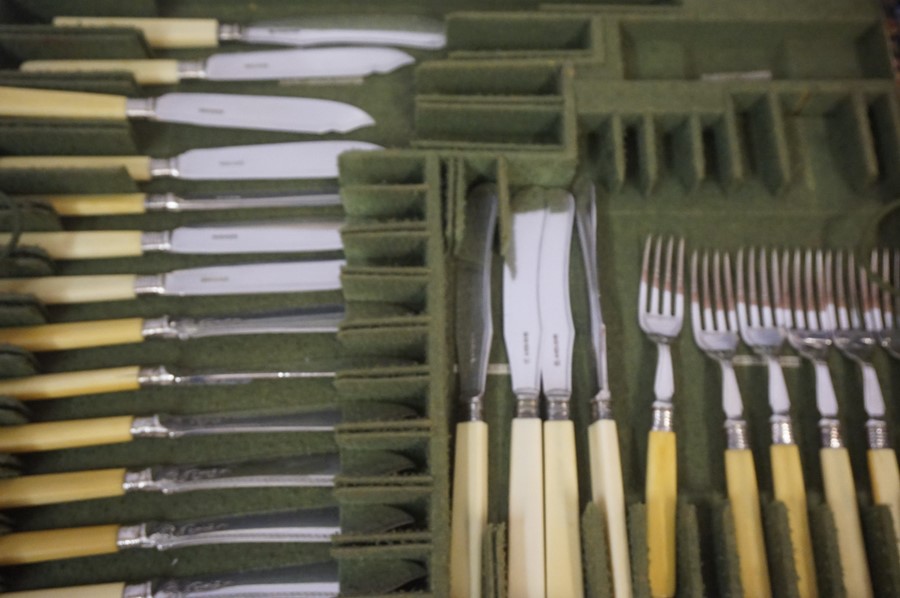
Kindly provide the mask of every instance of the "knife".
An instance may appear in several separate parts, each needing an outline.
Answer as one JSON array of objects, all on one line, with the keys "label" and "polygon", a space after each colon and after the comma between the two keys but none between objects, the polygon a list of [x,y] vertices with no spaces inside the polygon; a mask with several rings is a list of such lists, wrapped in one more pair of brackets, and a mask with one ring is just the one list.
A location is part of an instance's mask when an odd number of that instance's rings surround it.
[{"label": "knife", "polygon": [[147,339],[173,339],[184,340],[209,337],[239,335],[268,334],[328,333],[337,331],[346,314],[343,305],[320,305],[322,306],[303,307],[284,312],[248,317],[201,318],[173,318],[166,316],[151,319],[131,318],[50,324],[24,327],[0,328],[0,343],[10,344],[32,352],[68,350],[142,342]]},{"label": "knife", "polygon": [[[198,491],[245,488],[298,487],[333,487],[340,472],[340,460],[337,453],[235,463],[211,465],[157,466],[134,469],[119,468],[36,475],[0,480],[0,509],[47,505],[101,498],[116,497],[138,492],[157,492],[165,495]],[[404,456],[384,452],[378,459],[367,464],[366,476],[389,475],[412,469],[414,464]]]},{"label": "knife", "polygon": [[186,212],[220,210],[274,208],[339,206],[342,200],[336,188],[332,190],[277,194],[242,195],[236,194],[183,198],[172,193],[154,194],[132,193],[123,194],[61,195],[23,195],[15,196],[18,200],[48,202],[59,216],[69,217],[122,214],[138,214],[161,211],[174,212]]},{"label": "knife", "polygon": [[44,304],[66,304],[136,299],[139,295],[202,296],[335,290],[340,289],[340,275],[344,260],[327,260],[329,261],[284,262],[193,268],[152,275],[139,275],[131,274],[39,277],[7,279],[0,279],[0,293],[32,294]]},{"label": "knife", "polygon": [[204,126],[322,134],[332,132],[344,133],[374,124],[372,117],[361,109],[345,103],[322,99],[226,94],[172,93],[150,98],[130,98],[107,94],[6,87],[0,86],[0,116],[61,119],[125,120],[131,118]]},{"label": "knife", "polygon": [[459,377],[459,397],[467,410],[466,420],[457,423],[452,504],[450,565],[450,597],[455,598],[480,598],[482,578],[481,566],[482,540],[487,520],[488,480],[488,431],[483,412],[483,401],[491,341],[493,333],[491,314],[491,274],[492,252],[498,200],[496,185],[488,183],[473,188],[467,195],[465,215],[465,242],[461,244],[456,261],[456,346]]},{"label": "knife", "polygon": [[159,177],[170,177],[188,180],[247,180],[333,178],[338,176],[338,156],[347,151],[370,151],[384,148],[371,143],[356,141],[309,141],[222,147],[207,149],[195,149],[171,158],[154,158],[143,156],[0,156],[0,169],[81,169],[124,168],[133,180],[146,181]]},{"label": "knife", "polygon": [[570,414],[572,356],[574,332],[569,293],[569,259],[575,209],[573,195],[566,193],[548,197],[546,218],[540,253],[540,278],[539,295],[541,328],[540,362],[543,390],[547,403],[547,419],[544,423],[544,496],[545,508],[547,597],[579,597],[583,595],[580,532],[580,509],[574,427]]},{"label": "knife", "polygon": [[573,186],[576,199],[576,224],[585,269],[590,321],[590,335],[597,378],[598,391],[592,402],[593,417],[594,421],[588,428],[591,470],[592,498],[599,507],[606,521],[613,589],[615,598],[630,598],[632,594],[631,571],[621,462],[617,426],[611,410],[611,396],[608,378],[606,330],[601,309],[597,260],[597,217],[595,185],[585,177],[579,177]]},{"label": "knife", "polygon": [[53,25],[61,27],[129,27],[141,30],[150,48],[184,48],[217,47],[220,41],[235,41],[264,44],[302,46],[371,44],[429,49],[440,49],[447,43],[443,25],[439,20],[417,16],[396,15],[385,22],[383,14],[378,14],[379,28],[373,27],[371,15],[332,15],[319,17],[313,16],[244,25],[222,23],[214,19],[185,18],[181,19],[159,18],[85,17],[60,16],[53,19]]},{"label": "knife", "polygon": [[105,525],[13,533],[0,537],[0,565],[18,565],[105,554],[113,554],[124,550],[142,548],[163,551],[195,546],[259,543],[310,543],[329,542],[333,536],[342,533],[382,533],[408,525],[415,520],[402,510],[380,506],[381,520],[348,532],[341,528],[339,507],[321,508],[237,515],[178,522],[146,522],[133,525]]},{"label": "knife", "polygon": [[503,312],[504,340],[510,368],[512,388],[516,398],[516,414],[511,424],[508,525],[508,586],[510,595],[525,598],[543,598],[546,594],[544,507],[543,485],[544,480],[542,440],[542,422],[540,418],[540,370],[541,322],[539,303],[540,255],[546,213],[543,198],[536,199],[520,194],[516,198],[516,207],[512,215],[511,235],[503,270]]},{"label": "knife", "polygon": [[170,59],[102,60],[45,60],[25,61],[20,66],[20,71],[60,73],[83,72],[130,72],[139,85],[177,85],[181,80],[238,81],[285,80],[300,79],[359,79],[373,74],[388,73],[415,62],[415,58],[402,51],[391,48],[358,46],[348,47],[221,53],[210,56],[204,60],[179,61]]},{"label": "knife", "polygon": [[[204,224],[180,227],[169,231],[111,230],[66,232],[24,232],[17,236],[17,244],[41,247],[52,259],[66,260],[93,259],[140,256],[150,252],[182,254],[235,254],[334,251],[343,249],[340,231],[345,221],[333,219],[308,219],[252,223]],[[13,235],[0,233],[0,244],[9,244]]]}]

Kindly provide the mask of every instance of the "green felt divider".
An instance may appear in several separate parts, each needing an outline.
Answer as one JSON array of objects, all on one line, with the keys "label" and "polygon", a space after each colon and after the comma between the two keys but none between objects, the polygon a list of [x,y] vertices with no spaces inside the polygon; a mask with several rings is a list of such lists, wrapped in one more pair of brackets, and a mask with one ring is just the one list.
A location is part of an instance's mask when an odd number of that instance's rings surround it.
[{"label": "green felt divider", "polygon": [[467,60],[448,60],[423,63],[416,71],[416,90],[418,96],[476,96],[483,99],[493,96],[500,101],[516,96],[553,98],[562,94],[561,77],[559,62],[552,60],[531,60],[480,60],[474,63]]},{"label": "green felt divider", "polygon": [[[0,50],[8,56],[17,61],[66,58],[71,59],[142,59],[152,57],[142,35],[133,29],[125,28],[107,28],[95,31],[77,28],[58,28],[42,25],[0,25]],[[4,65],[8,68],[15,65]]]},{"label": "green felt divider", "polygon": [[0,84],[9,86],[70,91],[76,91],[122,95],[132,97],[142,95],[142,90],[136,82],[130,72],[96,72],[58,73],[5,70],[0,72]]},{"label": "green felt divider", "polygon": [[429,275],[429,269],[424,267],[384,267],[348,266],[342,272],[342,286],[344,294],[349,300],[361,301],[366,300],[382,302],[386,301],[401,304],[418,311],[425,303],[425,293]]},{"label": "green felt divider", "polygon": [[876,595],[885,596],[896,595],[900,590],[900,571],[895,564],[900,560],[892,521],[889,509],[885,506],[866,506],[861,509],[861,519],[866,546],[867,555],[869,559],[871,578]]},{"label": "green felt divider", "polygon": [[350,222],[357,220],[364,221],[371,219],[420,219],[424,217],[424,201],[428,188],[426,184],[367,185],[363,184],[349,185],[342,185],[341,193]]},{"label": "green felt divider", "polygon": [[845,596],[849,595],[842,581],[843,572],[839,554],[839,540],[832,513],[827,504],[821,501],[821,497],[817,496],[809,499],[810,507],[809,512],[810,530],[814,552],[816,570],[818,574],[819,592],[824,596]]},{"label": "green felt divider", "polygon": [[585,573],[586,595],[590,598],[605,598],[613,595],[613,584],[609,561],[609,552],[607,538],[607,527],[605,517],[598,506],[592,502],[584,509],[581,520],[581,532]]},{"label": "green felt divider", "polygon": [[46,323],[46,312],[41,304],[32,296],[24,295],[2,294],[0,297],[0,325],[6,326],[29,325],[36,325]]},{"label": "green felt divider", "polygon": [[347,259],[360,266],[424,266],[426,261],[425,248],[427,243],[428,235],[423,224],[418,222],[390,223],[375,225],[349,225],[344,227],[341,234]]},{"label": "green felt divider", "polygon": [[36,371],[37,362],[33,355],[27,351],[15,346],[10,345],[0,344],[0,378],[12,378],[33,375]]},{"label": "green felt divider", "polygon": [[714,532],[713,538],[704,538],[707,559],[711,557],[715,567],[715,577],[716,587],[723,597],[739,597],[744,596],[740,575],[739,562],[735,533],[735,524],[733,512],[729,502],[716,495],[709,506],[710,529]]},{"label": "green felt divider", "polygon": [[344,330],[339,335],[339,339],[350,351],[363,352],[374,354],[390,355],[397,358],[421,363],[426,357],[426,344],[428,333],[427,322],[404,326],[396,325],[381,327],[363,328],[352,330]]},{"label": "green felt divider", "polygon": [[43,119],[14,119],[0,118],[0,153],[11,155],[131,155],[139,152],[129,122],[94,121]]},{"label": "green felt divider", "polygon": [[55,194],[136,192],[138,188],[124,168],[84,169],[6,169],[0,168],[0,189],[9,194]]},{"label": "green felt divider", "polygon": [[566,15],[534,12],[527,13],[456,13],[447,19],[448,47],[451,57],[468,57],[472,55],[485,56],[502,54],[508,57],[520,56],[539,57],[549,56],[573,58],[589,56],[596,41],[591,38],[592,29],[590,19],[580,15]]},{"label": "green felt divider", "polygon": [[485,530],[482,553],[482,589],[484,597],[499,598],[507,595],[508,576],[506,555],[507,551],[506,541],[507,537],[506,524],[489,525]]}]

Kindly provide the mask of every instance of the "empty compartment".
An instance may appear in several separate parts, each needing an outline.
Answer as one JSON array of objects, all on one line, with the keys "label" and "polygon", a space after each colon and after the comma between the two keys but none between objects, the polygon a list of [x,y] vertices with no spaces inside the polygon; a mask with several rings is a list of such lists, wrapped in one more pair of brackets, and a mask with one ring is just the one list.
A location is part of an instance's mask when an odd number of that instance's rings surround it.
[{"label": "empty compartment", "polygon": [[523,14],[499,13],[460,13],[447,18],[448,49],[454,54],[492,53],[532,55],[539,54],[563,55],[580,54],[588,55],[593,47],[591,18],[582,16],[567,16],[536,13]]},{"label": "empty compartment", "polygon": [[562,146],[564,134],[564,120],[561,107],[551,107],[536,105],[502,106],[490,105],[472,105],[441,103],[419,103],[416,115],[416,127],[420,142],[426,141],[467,147],[484,145],[495,146],[521,146],[523,150],[530,146],[539,146],[542,150],[548,146]]},{"label": "empty compartment", "polygon": [[478,96],[561,96],[560,68],[555,64],[527,62],[501,61],[450,61],[425,62],[416,71],[416,87],[418,95],[455,95]]},{"label": "empty compartment", "polygon": [[395,223],[389,223],[385,225],[351,225],[344,228],[342,233],[345,255],[348,263],[357,266],[424,266],[426,261],[426,250],[428,239],[428,234],[423,225],[418,223],[406,226],[401,226]]},{"label": "empty compartment", "polygon": [[424,155],[406,151],[383,151],[379,152],[357,152],[342,154],[339,159],[340,169],[340,181],[342,186],[364,184],[398,184],[409,185],[425,183],[426,160]]}]

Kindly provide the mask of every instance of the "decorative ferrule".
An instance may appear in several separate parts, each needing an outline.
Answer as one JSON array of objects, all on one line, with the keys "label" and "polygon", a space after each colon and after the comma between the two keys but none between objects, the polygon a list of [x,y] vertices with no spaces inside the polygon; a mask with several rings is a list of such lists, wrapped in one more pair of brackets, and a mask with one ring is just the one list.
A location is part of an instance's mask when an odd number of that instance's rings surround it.
[{"label": "decorative ferrule", "polygon": [[566,394],[546,394],[547,416],[547,421],[558,421],[570,419],[570,395]]},{"label": "decorative ferrule", "polygon": [[819,421],[821,447],[826,448],[830,448],[835,449],[844,447],[842,436],[840,420],[832,418],[824,418]]},{"label": "decorative ferrule", "polygon": [[124,492],[142,491],[155,490],[156,486],[151,467],[138,470],[127,470],[124,477],[123,486]]},{"label": "decorative ferrule", "polygon": [[891,445],[885,420],[875,419],[869,419],[866,424],[868,447],[874,450],[891,448]]},{"label": "decorative ferrule", "polygon": [[130,431],[131,435],[135,438],[166,438],[170,436],[170,431],[161,421],[157,414],[152,416],[147,416],[135,417],[132,423]]},{"label": "decorative ferrule", "polygon": [[726,434],[726,445],[728,450],[745,450],[750,448],[749,444],[747,424],[745,420],[739,419],[726,419],[724,426]]},{"label": "decorative ferrule", "polygon": [[651,431],[674,432],[674,408],[672,403],[656,401],[653,405]]},{"label": "decorative ferrule", "polygon": [[177,383],[177,377],[166,369],[165,366],[149,367],[141,368],[138,373],[138,381],[141,386],[169,386]]},{"label": "decorative ferrule", "polygon": [[143,295],[148,294],[157,295],[161,295],[165,293],[165,287],[164,276],[160,274],[155,274],[153,275],[140,275],[135,278],[134,290],[137,295]]},{"label": "decorative ferrule", "polygon": [[156,119],[156,98],[126,98],[126,116],[129,118],[151,119]]},{"label": "decorative ferrule", "polygon": [[516,405],[515,418],[530,418],[532,419],[540,417],[540,401],[538,393],[520,393],[516,395]]},{"label": "decorative ferrule", "polygon": [[117,533],[116,547],[120,550],[135,548],[139,548],[154,547],[148,535],[146,524],[139,524],[130,526],[121,526]]},{"label": "decorative ferrule", "polygon": [[179,172],[176,158],[151,158],[150,161],[149,172],[151,178],[164,177],[179,177]]},{"label": "decorative ferrule", "polygon": [[143,205],[147,211],[177,211],[180,206],[180,198],[172,193],[165,193],[161,194],[148,194]]},{"label": "decorative ferrule", "polygon": [[172,250],[172,236],[170,231],[146,231],[141,234],[141,246],[142,252],[167,252]]},{"label": "decorative ferrule", "polygon": [[167,316],[162,316],[157,318],[148,318],[143,321],[142,330],[142,336],[145,338],[179,339],[179,332],[173,320]]},{"label": "decorative ferrule", "polygon": [[466,407],[466,421],[475,422],[484,421],[483,402],[483,395],[478,395],[473,397],[468,398],[464,403]]},{"label": "decorative ferrule", "polygon": [[201,60],[187,60],[185,61],[179,61],[177,70],[179,79],[205,79],[207,75],[205,68],[205,62]]},{"label": "decorative ferrule", "polygon": [[243,39],[243,29],[242,25],[229,23],[230,24],[220,24],[218,30],[218,39],[221,41],[239,41]]},{"label": "decorative ferrule", "polygon": [[137,584],[128,584],[123,588],[122,598],[154,598],[152,583],[150,581]]},{"label": "decorative ferrule", "polygon": [[609,391],[605,389],[603,389],[595,395],[591,402],[591,406],[592,416],[595,421],[604,420],[609,420],[613,419],[613,414],[611,402],[611,395]]},{"label": "decorative ferrule", "polygon": [[783,415],[775,414],[770,418],[770,422],[772,438],[772,443],[776,445],[790,445],[795,443],[791,419],[789,415]]}]

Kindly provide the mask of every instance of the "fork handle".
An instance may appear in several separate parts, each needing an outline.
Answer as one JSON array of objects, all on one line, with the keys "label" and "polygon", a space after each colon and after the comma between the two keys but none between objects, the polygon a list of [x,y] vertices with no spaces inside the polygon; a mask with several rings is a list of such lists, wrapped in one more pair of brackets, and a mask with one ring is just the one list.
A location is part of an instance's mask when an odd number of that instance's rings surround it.
[{"label": "fork handle", "polygon": [[881,448],[879,449],[870,449],[867,456],[873,497],[876,504],[887,506],[891,512],[896,540],[900,549],[900,474],[894,448]]},{"label": "fork handle", "polygon": [[807,501],[799,449],[796,444],[775,444],[770,446],[770,453],[775,497],[787,507],[789,528],[797,576],[797,587],[800,598],[814,598],[818,596],[816,574],[808,518]]},{"label": "fork handle", "polygon": [[735,526],[735,533],[740,569],[740,577],[744,595],[749,597],[770,598],[771,588],[761,516],[757,477],[751,449],[728,449],[725,453],[726,479],[728,494]]},{"label": "fork handle", "polygon": [[676,584],[676,516],[677,494],[677,469],[676,436],[672,431],[649,431],[646,483],[647,538],[649,567],[649,585],[653,598],[669,598],[675,596]]},{"label": "fork handle", "polygon": [[511,426],[508,530],[509,538],[508,595],[524,598],[543,598],[545,594],[545,555],[543,446],[542,419],[536,418],[513,418]]}]

